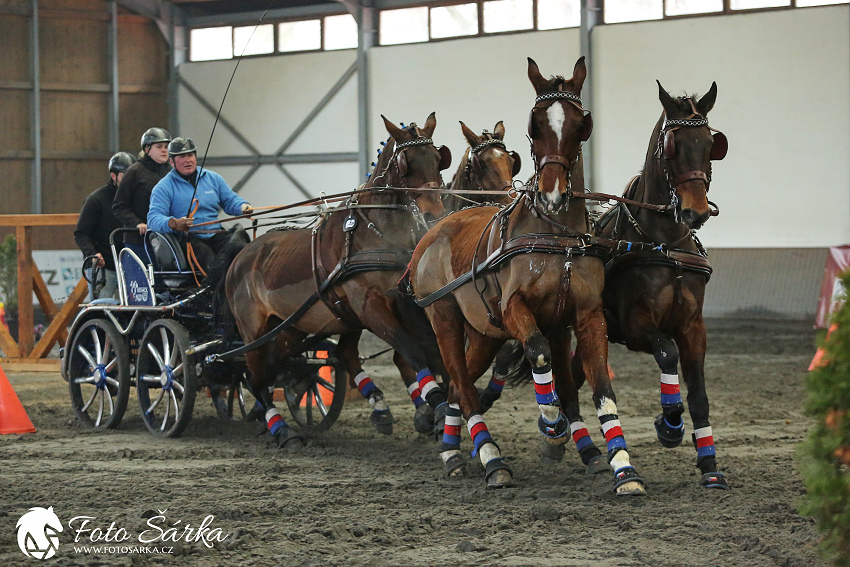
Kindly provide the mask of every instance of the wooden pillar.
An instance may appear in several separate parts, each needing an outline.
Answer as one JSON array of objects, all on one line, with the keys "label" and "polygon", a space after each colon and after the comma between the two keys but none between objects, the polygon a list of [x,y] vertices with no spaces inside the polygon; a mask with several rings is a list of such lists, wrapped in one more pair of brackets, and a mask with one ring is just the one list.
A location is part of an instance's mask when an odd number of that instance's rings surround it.
[{"label": "wooden pillar", "polygon": [[20,356],[27,357],[33,349],[34,343],[33,287],[33,279],[32,272],[33,266],[32,253],[32,226],[16,226],[17,258],[18,308],[18,329]]}]

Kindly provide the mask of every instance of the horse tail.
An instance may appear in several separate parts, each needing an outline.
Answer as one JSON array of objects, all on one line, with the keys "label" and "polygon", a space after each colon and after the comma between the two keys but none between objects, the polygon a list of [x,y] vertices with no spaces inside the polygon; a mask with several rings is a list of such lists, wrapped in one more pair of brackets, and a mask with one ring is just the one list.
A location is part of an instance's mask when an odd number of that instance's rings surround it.
[{"label": "horse tail", "polygon": [[244,228],[239,224],[228,231],[228,240],[215,259],[208,271],[204,284],[213,290],[212,308],[215,328],[224,330],[224,340],[231,340],[235,338],[235,320],[227,302],[226,291],[226,274],[239,252],[249,244],[250,239]]},{"label": "horse tail", "polygon": [[398,288],[391,289],[387,294],[395,300],[397,313],[404,329],[416,338],[416,342],[426,356],[429,368],[434,372],[442,376],[448,384],[448,375],[444,366],[435,334],[424,309],[416,304],[414,296],[404,290],[405,277],[409,274],[405,274]]},{"label": "horse tail", "polygon": [[533,378],[531,365],[525,354],[522,343],[516,340],[509,340],[497,354],[495,360],[494,373],[500,376],[512,387],[529,383]]}]

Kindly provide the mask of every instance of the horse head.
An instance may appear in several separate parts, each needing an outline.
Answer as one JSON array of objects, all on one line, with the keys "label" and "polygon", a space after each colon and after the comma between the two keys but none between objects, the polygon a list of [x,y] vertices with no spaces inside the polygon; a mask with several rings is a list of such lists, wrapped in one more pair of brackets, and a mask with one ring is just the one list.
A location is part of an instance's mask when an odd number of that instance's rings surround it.
[{"label": "horse head", "polygon": [[654,140],[655,144],[648,150],[655,155],[670,192],[670,202],[675,203],[677,216],[691,229],[699,229],[713,212],[707,198],[711,177],[711,160],[722,160],[725,156],[729,145],[724,134],[708,127],[707,113],[714,107],[718,88],[714,82],[708,92],[699,99],[695,96],[672,97],[658,81],[659,97],[664,110],[657,126]]},{"label": "horse head", "polygon": [[589,138],[592,128],[592,119],[589,112],[582,110],[580,94],[587,73],[584,58],[580,57],[575,65],[572,78],[568,80],[561,76],[546,79],[541,75],[537,65],[532,59],[528,57],[528,77],[535,89],[537,96],[530,114],[528,127],[535,164],[537,199],[546,211],[553,212],[566,203],[570,189],[571,173],[580,156],[581,143]]},{"label": "horse head", "polygon": [[513,177],[518,174],[521,167],[521,160],[516,151],[507,151],[504,141],[505,130],[502,120],[496,124],[492,133],[484,131],[479,137],[461,121],[460,125],[463,133],[470,146],[462,165],[464,173],[471,188],[492,191],[507,191],[513,187]]},{"label": "horse head", "polygon": [[[431,138],[436,125],[435,112],[428,116],[424,126],[420,128],[414,122],[401,128],[381,115],[390,137],[376,164],[375,173],[367,186],[409,188],[438,189],[442,186],[441,171],[449,167],[451,163],[451,151],[445,146],[436,147]],[[444,216],[445,212],[439,192],[426,191],[422,192],[410,191],[409,197],[428,221]]]}]

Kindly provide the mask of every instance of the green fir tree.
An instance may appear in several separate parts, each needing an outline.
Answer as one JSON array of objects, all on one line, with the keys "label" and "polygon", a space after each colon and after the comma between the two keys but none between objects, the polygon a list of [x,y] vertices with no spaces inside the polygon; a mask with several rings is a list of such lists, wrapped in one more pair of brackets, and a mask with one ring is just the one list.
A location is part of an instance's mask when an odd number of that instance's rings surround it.
[{"label": "green fir tree", "polygon": [[[825,353],[822,365],[808,374],[807,382],[808,398],[807,411],[817,420],[800,450],[801,466],[808,492],[801,506],[802,512],[815,518],[818,528],[822,534],[820,549],[825,558],[840,567],[850,567],[850,302],[845,302],[830,321],[837,326],[822,342]],[[845,289],[850,289],[850,270],[840,275]]]}]

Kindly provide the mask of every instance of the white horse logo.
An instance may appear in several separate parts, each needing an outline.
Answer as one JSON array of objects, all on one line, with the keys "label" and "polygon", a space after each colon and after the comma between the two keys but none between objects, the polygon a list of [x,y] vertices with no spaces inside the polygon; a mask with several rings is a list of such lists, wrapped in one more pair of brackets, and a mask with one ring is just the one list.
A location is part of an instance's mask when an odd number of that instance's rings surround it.
[{"label": "white horse logo", "polygon": [[63,531],[62,524],[51,507],[47,508],[35,507],[21,517],[17,523],[16,527],[18,531],[17,536],[18,545],[23,553],[28,557],[32,557],[36,559],[47,559],[55,555],[59,545],[58,533]]}]

